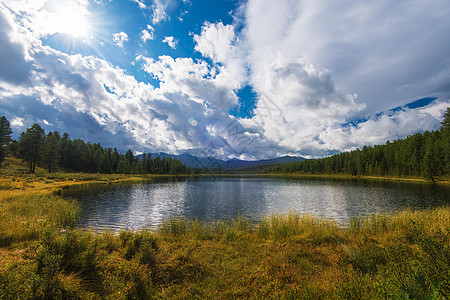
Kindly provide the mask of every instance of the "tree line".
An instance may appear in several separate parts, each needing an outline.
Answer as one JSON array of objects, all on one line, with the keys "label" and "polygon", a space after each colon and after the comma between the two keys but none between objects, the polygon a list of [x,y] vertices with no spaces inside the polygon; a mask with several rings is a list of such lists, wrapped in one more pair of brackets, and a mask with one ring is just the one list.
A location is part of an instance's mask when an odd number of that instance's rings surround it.
[{"label": "tree line", "polygon": [[430,132],[419,133],[392,142],[388,141],[383,145],[368,146],[349,152],[342,153],[320,159],[313,159],[293,163],[240,169],[239,173],[294,173],[317,174],[340,174],[378,176],[399,176],[422,177],[429,180],[433,180],[439,176],[448,176],[450,173],[450,108],[447,108],[439,130]]},{"label": "tree line", "polygon": [[61,169],[78,172],[95,173],[143,174],[149,173],[154,174],[190,174],[192,170],[179,160],[171,158],[160,158],[159,156],[152,158],[151,154],[144,154],[140,157],[134,156],[132,151],[128,150],[125,154],[121,154],[116,148],[104,148],[98,143],[94,143],[86,142],[80,139],[71,139],[69,134],[65,133],[61,136],[57,131],[45,133],[44,129],[40,125],[36,123],[21,133],[18,141],[11,139],[12,131],[8,120],[4,116],[0,118],[0,164],[8,152],[13,155],[21,159],[28,164],[30,173],[34,173],[37,165],[45,169],[49,172]]},{"label": "tree line", "polygon": [[[231,173],[294,173],[317,174],[339,174],[379,176],[399,176],[422,177],[432,180],[440,176],[448,176],[450,172],[450,108],[446,109],[440,130],[415,134],[383,145],[368,146],[349,152],[342,153],[320,159],[313,159],[287,164],[243,168]],[[79,172],[100,173],[141,174],[145,173],[158,174],[191,174],[191,169],[177,159],[156,157],[152,158],[151,154],[143,154],[141,159],[134,156],[130,149],[123,155],[115,148],[104,148],[98,143],[85,142],[80,139],[72,140],[66,132],[62,136],[56,131],[45,134],[44,130],[36,123],[21,134],[18,141],[11,139],[12,130],[8,121],[5,117],[0,117],[0,164],[8,152],[28,162],[30,172],[34,174],[36,165],[42,166],[50,172],[57,168]],[[193,173],[198,174],[202,170],[195,169]]]}]

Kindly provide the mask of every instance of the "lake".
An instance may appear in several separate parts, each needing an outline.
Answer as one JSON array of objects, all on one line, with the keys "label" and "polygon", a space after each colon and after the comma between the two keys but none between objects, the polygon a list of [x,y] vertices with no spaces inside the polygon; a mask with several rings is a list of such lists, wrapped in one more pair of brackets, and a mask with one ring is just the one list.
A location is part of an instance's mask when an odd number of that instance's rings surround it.
[{"label": "lake", "polygon": [[352,217],[380,213],[390,213],[407,208],[418,209],[450,205],[450,187],[428,184],[378,181],[372,180],[336,180],[273,178],[263,177],[211,176],[195,178],[163,180],[153,183],[122,185],[83,190],[70,194],[79,200],[82,210],[79,227],[97,230],[108,230],[152,228],[158,227],[163,221],[171,217],[183,217],[213,222],[222,219],[236,218],[238,214],[258,220],[259,218],[274,214],[294,212],[311,214],[318,217],[333,219],[339,224],[345,226]]}]

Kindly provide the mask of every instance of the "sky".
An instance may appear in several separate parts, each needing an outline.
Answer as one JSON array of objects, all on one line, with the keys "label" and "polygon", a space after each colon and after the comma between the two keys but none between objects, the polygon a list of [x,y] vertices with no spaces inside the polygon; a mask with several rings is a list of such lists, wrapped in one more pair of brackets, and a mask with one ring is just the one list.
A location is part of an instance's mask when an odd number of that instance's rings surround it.
[{"label": "sky", "polygon": [[[284,155],[297,155],[309,158],[321,157],[367,145],[381,144],[419,132],[438,129],[444,112],[450,105],[450,7],[448,0],[375,1],[287,0],[35,0],[0,0],[0,115],[5,115],[10,122],[16,138],[35,122],[48,131],[68,132],[71,138],[100,143],[105,147],[115,147],[121,151],[183,153],[227,159],[236,158],[250,160],[271,158]],[[436,99],[419,107],[404,105],[425,97]]]}]

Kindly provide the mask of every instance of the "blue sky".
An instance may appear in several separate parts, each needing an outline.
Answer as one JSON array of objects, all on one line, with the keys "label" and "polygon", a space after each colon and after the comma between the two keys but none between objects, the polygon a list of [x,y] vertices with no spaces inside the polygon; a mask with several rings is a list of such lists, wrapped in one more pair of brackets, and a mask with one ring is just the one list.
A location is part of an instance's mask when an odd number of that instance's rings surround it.
[{"label": "blue sky", "polygon": [[[450,6],[446,0],[417,1],[401,3],[386,1],[336,3],[330,0],[250,0],[246,1],[230,0],[215,1],[197,0],[7,0],[0,1],[0,113],[10,119],[15,137],[36,121],[48,131],[68,132],[72,138],[80,138],[124,151],[147,152],[189,153],[220,158],[261,159],[289,154],[315,158],[404,137],[414,133],[437,129],[443,113],[450,103]],[[420,107],[404,105],[427,96],[436,99]],[[388,113],[391,108],[402,107]]]}]

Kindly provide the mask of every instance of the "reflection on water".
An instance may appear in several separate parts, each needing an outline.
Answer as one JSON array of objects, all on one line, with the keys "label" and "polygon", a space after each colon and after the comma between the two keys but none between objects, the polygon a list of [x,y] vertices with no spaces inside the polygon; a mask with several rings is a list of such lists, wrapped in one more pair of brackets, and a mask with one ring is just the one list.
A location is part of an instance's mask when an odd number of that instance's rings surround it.
[{"label": "reflection on water", "polygon": [[112,230],[123,229],[138,229],[146,227],[157,227],[162,221],[172,217],[182,217],[207,221],[214,221],[236,217],[239,214],[257,219],[272,214],[292,212],[307,213],[320,217],[334,219],[339,224],[346,225],[351,217],[376,213],[391,212],[407,208],[417,209],[447,205],[450,204],[450,187],[424,184],[416,184],[355,180],[282,179],[278,178],[246,177],[201,177],[184,180],[174,180],[149,184],[125,185],[81,191],[76,195],[82,206],[80,226],[99,230],[108,228]]}]

